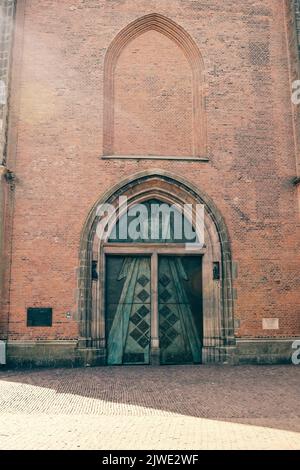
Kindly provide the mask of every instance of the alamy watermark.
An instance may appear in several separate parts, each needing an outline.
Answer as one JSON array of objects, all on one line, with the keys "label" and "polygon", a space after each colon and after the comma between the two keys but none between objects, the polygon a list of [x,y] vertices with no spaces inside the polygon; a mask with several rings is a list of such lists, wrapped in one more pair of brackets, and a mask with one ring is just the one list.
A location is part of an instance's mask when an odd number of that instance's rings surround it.
[{"label": "alamy watermark", "polygon": [[300,339],[293,342],[292,347],[295,351],[292,355],[292,363],[295,365],[300,365]]},{"label": "alamy watermark", "polygon": [[2,80],[0,80],[0,105],[5,105],[7,100],[6,91],[6,86],[4,81]]},{"label": "alamy watermark", "polygon": [[300,103],[300,80],[295,80],[292,85],[292,103],[295,105],[299,105]]},{"label": "alamy watermark", "polygon": [[199,247],[203,247],[204,243],[204,205],[200,204],[185,204],[181,205],[177,204],[170,205],[159,201],[129,205],[127,197],[120,197],[117,206],[110,204],[101,204],[97,211],[98,223],[96,231],[98,238],[105,241],[116,242],[143,242],[147,243],[160,242],[171,242],[184,243],[187,248]]}]

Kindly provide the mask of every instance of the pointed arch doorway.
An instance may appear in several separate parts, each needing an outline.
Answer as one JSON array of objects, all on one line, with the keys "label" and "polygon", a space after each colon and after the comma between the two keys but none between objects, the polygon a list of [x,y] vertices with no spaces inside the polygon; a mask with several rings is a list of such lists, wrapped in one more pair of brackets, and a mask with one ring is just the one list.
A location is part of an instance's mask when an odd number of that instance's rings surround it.
[{"label": "pointed arch doorway", "polygon": [[[226,361],[234,347],[232,285],[230,247],[226,228],[220,213],[209,199],[181,178],[164,172],[142,173],[117,186],[96,203],[89,216],[83,232],[81,248],[81,262],[79,286],[79,309],[81,321],[81,337],[79,343],[80,353],[89,358],[89,363],[102,364],[165,364],[221,362]],[[193,207],[199,203],[205,206],[204,227],[205,246],[190,247],[184,238],[174,240],[174,228],[169,224],[168,236],[153,240],[145,240],[143,229],[141,238],[129,239],[118,239],[118,228],[125,213],[120,212],[104,238],[97,235],[99,204],[109,204],[117,208],[120,198],[126,196],[129,210],[138,204],[146,205],[154,201],[174,207],[182,208],[185,203]],[[190,225],[193,230],[191,209]]]},{"label": "pointed arch doorway", "polygon": [[[104,245],[104,251],[106,271],[105,280],[105,331],[107,350],[107,363],[111,365],[132,364],[148,364],[155,361],[164,364],[201,363],[202,335],[202,261],[199,250],[196,256],[185,244],[197,242],[191,224],[175,206],[159,200],[150,199],[130,207],[113,228],[115,238],[110,237]],[[190,239],[185,239],[183,231],[191,233]],[[127,235],[124,239],[120,239],[121,231]],[[135,218],[139,213],[139,221]]]}]

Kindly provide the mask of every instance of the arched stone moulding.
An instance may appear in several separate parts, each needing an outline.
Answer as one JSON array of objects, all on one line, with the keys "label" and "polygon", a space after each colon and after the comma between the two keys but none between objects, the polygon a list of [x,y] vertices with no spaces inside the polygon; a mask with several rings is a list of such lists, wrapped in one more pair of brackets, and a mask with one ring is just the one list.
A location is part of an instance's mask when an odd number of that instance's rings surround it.
[{"label": "arched stone moulding", "polygon": [[[80,325],[80,348],[92,348],[105,351],[105,257],[103,247],[103,243],[96,234],[98,220],[97,216],[99,205],[106,203],[117,205],[120,196],[127,196],[129,206],[135,203],[154,198],[181,206],[185,203],[192,204],[200,203],[205,205],[205,240],[206,248],[203,257],[203,325],[204,329],[203,348],[203,363],[222,362],[227,358],[230,348],[235,345],[234,334],[232,282],[232,263],[229,237],[223,218],[211,200],[204,194],[181,178],[164,171],[152,171],[139,174],[119,184],[97,201],[89,215],[82,233],[80,253],[79,286],[79,293],[78,306]],[[212,270],[214,262],[220,262],[221,268],[221,281],[213,280]],[[91,276],[92,268],[92,261],[97,261],[99,278],[97,282],[92,282]]]},{"label": "arched stone moulding", "polygon": [[147,31],[154,30],[166,36],[177,44],[186,57],[192,71],[193,87],[193,157],[197,157],[207,159],[207,136],[204,94],[204,81],[203,77],[204,65],[201,54],[195,42],[187,32],[180,26],[170,19],[157,13],[153,13],[142,17],[134,21],[119,32],[110,45],[106,53],[104,67],[104,105],[103,128],[103,156],[114,156],[114,74],[118,59],[123,49],[134,39]]}]

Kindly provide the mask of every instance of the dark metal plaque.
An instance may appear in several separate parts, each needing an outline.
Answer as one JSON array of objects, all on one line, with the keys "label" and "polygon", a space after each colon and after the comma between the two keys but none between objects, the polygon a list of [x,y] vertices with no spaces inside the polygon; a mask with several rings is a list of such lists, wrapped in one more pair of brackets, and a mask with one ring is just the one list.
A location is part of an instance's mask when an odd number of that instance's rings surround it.
[{"label": "dark metal plaque", "polygon": [[52,321],[53,309],[51,308],[28,308],[27,311],[27,326],[30,327],[52,327]]}]

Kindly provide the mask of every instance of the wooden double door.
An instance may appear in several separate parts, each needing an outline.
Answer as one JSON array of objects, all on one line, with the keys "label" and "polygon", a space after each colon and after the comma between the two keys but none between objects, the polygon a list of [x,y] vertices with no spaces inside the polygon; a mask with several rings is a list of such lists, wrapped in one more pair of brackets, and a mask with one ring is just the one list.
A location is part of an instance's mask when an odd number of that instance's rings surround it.
[{"label": "wooden double door", "polygon": [[201,363],[202,333],[202,260],[200,256],[158,256],[155,271],[151,257],[142,255],[134,256],[115,255],[106,257],[106,323],[107,361],[109,365],[150,364],[152,349],[159,351],[161,364],[184,364]]}]

